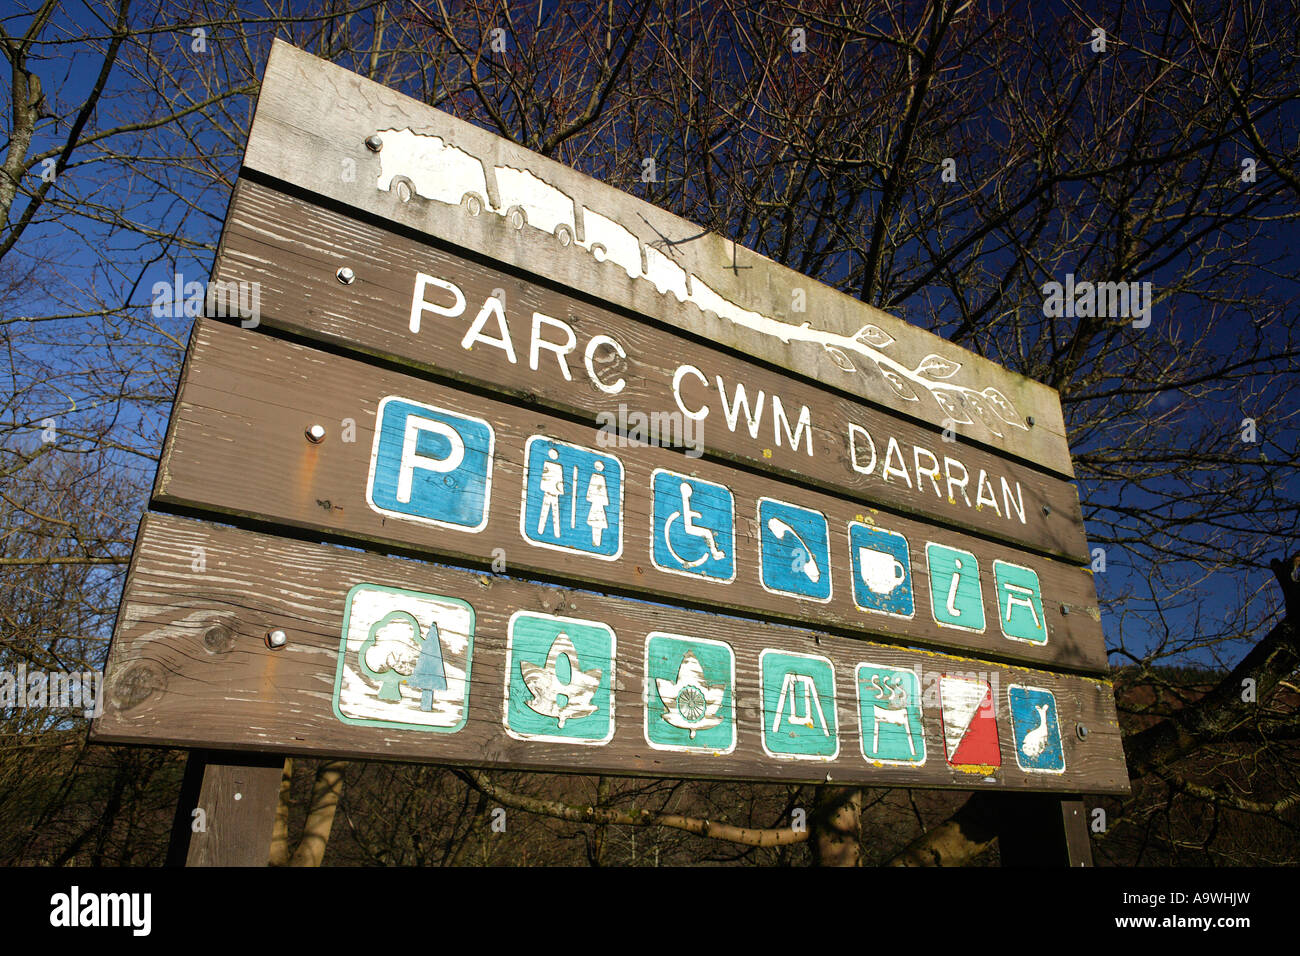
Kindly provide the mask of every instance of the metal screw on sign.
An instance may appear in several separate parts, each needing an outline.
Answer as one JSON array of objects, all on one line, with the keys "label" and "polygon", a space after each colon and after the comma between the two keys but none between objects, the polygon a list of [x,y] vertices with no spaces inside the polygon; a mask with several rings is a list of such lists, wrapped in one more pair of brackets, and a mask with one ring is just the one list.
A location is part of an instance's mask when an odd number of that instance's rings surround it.
[{"label": "metal screw on sign", "polygon": [[288,642],[288,635],[282,630],[276,629],[269,632],[266,637],[266,643],[272,649],[279,649],[285,647]]},{"label": "metal screw on sign", "polygon": [[382,148],[383,144],[382,139],[378,134],[371,134],[365,138],[365,144],[368,149],[373,152],[379,152]]},{"label": "metal screw on sign", "polygon": [[336,277],[342,284],[349,285],[354,282],[356,277],[354,271],[350,268],[345,266],[339,268],[336,273]]},{"label": "metal screw on sign", "polygon": [[1068,605],[1063,604],[1060,606],[1061,614],[1064,616],[1069,614],[1070,610]]},{"label": "metal screw on sign", "polygon": [[1027,425],[1032,428],[1035,424],[1035,420],[1033,416],[1027,416],[1026,419]]},{"label": "metal screw on sign", "polygon": [[1042,511],[1045,517],[1051,515],[1051,510],[1050,506],[1046,504],[1042,506]]},{"label": "metal screw on sign", "polygon": [[1087,727],[1081,723],[1076,725],[1076,734],[1081,741],[1087,738],[1089,731]]},{"label": "metal screw on sign", "polygon": [[324,426],[317,424],[312,424],[306,428],[305,433],[306,437],[313,443],[319,443],[324,440],[326,433]]}]

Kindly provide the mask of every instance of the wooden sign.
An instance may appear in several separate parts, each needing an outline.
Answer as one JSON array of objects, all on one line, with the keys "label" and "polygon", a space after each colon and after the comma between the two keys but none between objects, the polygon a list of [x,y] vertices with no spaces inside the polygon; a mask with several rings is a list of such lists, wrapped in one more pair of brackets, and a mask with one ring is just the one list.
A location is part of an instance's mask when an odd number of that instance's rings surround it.
[{"label": "wooden sign", "polygon": [[[1111,688],[1105,681],[1006,666],[602,595],[286,539],[170,516],[148,515],[142,524],[112,653],[106,710],[95,726],[100,740],[536,769],[798,782],[1112,793],[1128,791]],[[203,588],[195,588],[195,557],[207,564]],[[283,645],[268,647],[267,634],[281,632]]]},{"label": "wooden sign", "polygon": [[[694,455],[708,454],[839,494],[1077,561],[1089,558],[1077,493],[1064,479],[960,439],[957,427],[946,433],[733,354],[707,343],[462,255],[340,214],[246,180],[237,185],[213,275],[215,286],[259,287],[263,325],[493,391],[596,424],[607,423],[660,444],[682,446]],[[1025,408],[1013,413],[1035,421],[1042,408]],[[352,281],[345,284],[336,277],[340,268],[351,269]]]},{"label": "wooden sign", "polygon": [[685,331],[935,426],[949,419],[963,436],[1068,477],[1073,475],[1057,393],[1050,389],[629,195],[490,133],[277,41],[269,59],[244,160],[244,169],[419,234],[444,238],[464,249],[676,329]]},{"label": "wooden sign", "polygon": [[176,508],[213,512],[358,539],[368,546],[408,551],[546,578],[857,633],[891,636],[924,645],[976,650],[991,657],[1097,671],[1105,662],[1091,575],[1083,568],[753,474],[655,447],[626,445],[614,434],[231,326],[198,322],[159,470],[154,500]]},{"label": "wooden sign", "polygon": [[195,324],[147,516],[139,536],[107,665],[108,706],[91,728],[95,740],[532,769],[920,787],[1122,793],[1128,788],[1094,585],[1057,393],[581,174],[278,42],[274,45],[209,289],[210,315]]}]

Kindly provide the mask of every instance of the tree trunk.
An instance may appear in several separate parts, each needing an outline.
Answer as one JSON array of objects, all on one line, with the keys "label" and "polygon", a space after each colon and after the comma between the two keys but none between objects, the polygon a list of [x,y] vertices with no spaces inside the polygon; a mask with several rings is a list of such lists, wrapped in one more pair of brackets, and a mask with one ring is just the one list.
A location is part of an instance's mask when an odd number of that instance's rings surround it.
[{"label": "tree trunk", "polygon": [[289,864],[290,857],[289,848],[289,818],[290,796],[293,767],[293,757],[288,757],[285,761],[276,810],[268,862],[269,866],[285,866]]},{"label": "tree trunk", "polygon": [[860,818],[861,792],[858,788],[823,786],[816,787],[815,806],[811,817],[813,866],[851,867],[860,865]]},{"label": "tree trunk", "polygon": [[945,822],[921,835],[888,863],[893,866],[961,866],[989,847],[997,838],[994,802],[998,796],[981,792],[975,794]]},{"label": "tree trunk", "polygon": [[320,866],[325,852],[338,802],[343,786],[343,772],[347,761],[325,760],[318,766],[313,787],[311,808],[304,829],[304,834],[290,862],[291,866],[313,867]]}]

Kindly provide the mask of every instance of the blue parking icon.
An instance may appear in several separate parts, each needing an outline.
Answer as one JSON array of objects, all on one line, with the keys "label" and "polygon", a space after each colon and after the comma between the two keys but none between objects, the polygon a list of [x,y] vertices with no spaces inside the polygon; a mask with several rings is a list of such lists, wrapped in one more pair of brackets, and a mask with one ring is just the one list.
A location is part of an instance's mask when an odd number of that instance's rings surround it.
[{"label": "blue parking icon", "polygon": [[390,395],[379,402],[367,489],[367,503],[379,513],[447,528],[477,532],[487,526],[494,438],[492,427],[485,420]]},{"label": "blue parking icon", "polygon": [[537,546],[590,555],[606,560],[616,560],[622,553],[623,466],[616,457],[535,434],[527,441],[525,455],[525,476],[521,514],[521,533],[528,542]]},{"label": "blue parking icon", "polygon": [[829,530],[827,520],[821,512],[769,498],[760,498],[758,505],[760,548],[761,584],[769,592],[827,602],[831,596],[831,589]]},{"label": "blue parking icon", "polygon": [[652,475],[653,501],[652,540],[651,557],[656,567],[672,573],[701,576],[728,583],[735,578],[734,498],[730,490],[723,485],[657,468]]}]

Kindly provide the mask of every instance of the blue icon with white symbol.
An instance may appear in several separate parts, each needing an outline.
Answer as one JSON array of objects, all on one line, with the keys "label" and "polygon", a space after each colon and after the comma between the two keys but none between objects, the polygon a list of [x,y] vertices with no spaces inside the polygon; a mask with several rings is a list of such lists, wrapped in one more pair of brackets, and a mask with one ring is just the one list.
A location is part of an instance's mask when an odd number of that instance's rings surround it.
[{"label": "blue icon with white symbol", "polygon": [[760,559],[762,587],[769,592],[807,598],[821,602],[830,601],[831,590],[829,530],[827,520],[820,512],[769,498],[760,498],[758,505],[761,553]]},{"label": "blue icon with white symbol", "polygon": [[1023,771],[1042,773],[1063,773],[1066,767],[1056,701],[1053,693],[1045,689],[1013,684],[1008,687],[1008,698],[1017,763]]},{"label": "blue icon with white symbol", "polygon": [[587,554],[606,560],[618,559],[622,551],[623,466],[616,457],[535,434],[527,441],[525,456],[525,477],[521,515],[521,533],[530,544],[559,550]]},{"label": "blue icon with white symbol", "polygon": [[908,619],[914,617],[914,597],[910,566],[909,546],[904,534],[852,521],[849,526],[849,541],[854,602],[861,609]]},{"label": "blue icon with white symbol", "polygon": [[696,575],[727,582],[735,578],[734,534],[734,499],[730,490],[723,485],[657,468],[652,475],[653,499],[652,560],[656,567],[672,573]]},{"label": "blue icon with white symbol", "polygon": [[459,530],[482,531],[488,520],[494,433],[487,421],[390,395],[379,403],[366,499],[371,507],[383,514]]}]

